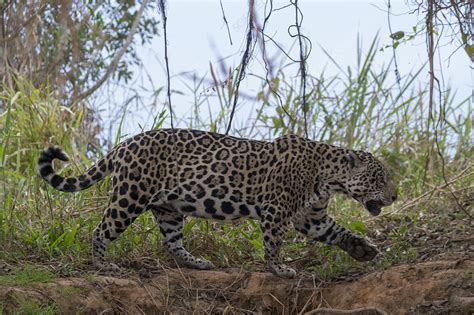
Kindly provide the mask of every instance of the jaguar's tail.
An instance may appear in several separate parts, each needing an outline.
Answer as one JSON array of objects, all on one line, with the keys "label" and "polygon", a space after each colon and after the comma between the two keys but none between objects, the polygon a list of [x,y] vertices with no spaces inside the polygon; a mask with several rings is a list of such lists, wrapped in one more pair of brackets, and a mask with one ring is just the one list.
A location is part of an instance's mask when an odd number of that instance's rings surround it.
[{"label": "jaguar's tail", "polygon": [[66,178],[58,174],[53,170],[52,161],[56,159],[67,162],[68,158],[62,149],[56,146],[53,146],[43,151],[40,155],[37,166],[40,175],[44,179],[53,187],[58,190],[66,192],[77,192],[85,189],[102,179],[112,171],[112,164],[110,159],[106,156],[100,160],[83,174],[77,177],[68,177]]}]

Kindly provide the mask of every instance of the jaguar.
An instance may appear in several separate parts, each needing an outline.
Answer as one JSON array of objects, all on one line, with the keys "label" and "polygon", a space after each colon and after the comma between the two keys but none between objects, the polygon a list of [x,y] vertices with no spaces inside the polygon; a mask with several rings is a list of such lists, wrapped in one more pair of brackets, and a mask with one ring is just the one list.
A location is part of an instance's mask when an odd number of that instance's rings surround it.
[{"label": "jaguar", "polygon": [[310,240],[337,246],[359,261],[371,261],[378,253],[376,247],[367,240],[358,236],[335,222],[326,212],[331,195],[342,193],[359,202],[373,215],[378,215],[383,207],[392,204],[398,196],[388,167],[370,153],[339,147],[293,135],[286,135],[271,141],[250,140],[211,132],[185,129],[158,129],[144,132],[121,142],[95,164],[78,177],[64,177],[53,170],[53,159],[68,161],[68,157],[60,147],[52,146],[41,152],[38,161],[38,169],[40,176],[56,189],[65,192],[77,192],[85,189],[111,174],[111,196],[101,221],[95,229],[92,238],[92,258],[95,268],[108,271],[118,270],[118,266],[105,259],[107,245],[119,236],[143,212],[150,210],[158,223],[166,248],[179,265],[200,269],[210,269],[214,267],[212,262],[194,256],[183,247],[183,222],[187,216],[218,220],[236,220],[244,217],[257,220],[262,230],[265,255],[268,269],[278,276],[292,278],[297,272],[286,264],[279,253],[285,233],[292,227]]}]

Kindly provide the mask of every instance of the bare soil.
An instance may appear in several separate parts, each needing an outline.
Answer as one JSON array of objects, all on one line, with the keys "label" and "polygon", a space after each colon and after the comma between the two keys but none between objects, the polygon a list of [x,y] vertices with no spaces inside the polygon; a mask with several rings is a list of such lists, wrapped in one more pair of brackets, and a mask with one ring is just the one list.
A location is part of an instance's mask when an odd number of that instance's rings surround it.
[{"label": "bare soil", "polygon": [[20,301],[35,301],[41,305],[55,304],[61,314],[159,314],[163,313],[182,314],[248,314],[256,313],[272,314],[474,314],[474,259],[467,252],[463,257],[451,258],[447,257],[440,260],[396,266],[389,269],[360,276],[351,281],[324,283],[305,273],[296,279],[281,279],[269,273],[259,272],[247,272],[243,270],[233,269],[216,271],[200,271],[182,268],[178,269],[163,268],[159,273],[146,276],[137,274],[120,277],[98,275],[79,277],[59,278],[50,283],[34,284],[27,287],[14,286],[0,288],[0,302],[7,313],[18,309]]}]

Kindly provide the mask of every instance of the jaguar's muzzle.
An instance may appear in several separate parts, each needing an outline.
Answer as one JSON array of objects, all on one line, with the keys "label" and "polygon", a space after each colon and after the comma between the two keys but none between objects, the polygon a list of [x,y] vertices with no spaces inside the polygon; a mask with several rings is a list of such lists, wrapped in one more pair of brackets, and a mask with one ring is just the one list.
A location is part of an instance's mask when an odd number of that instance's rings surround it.
[{"label": "jaguar's muzzle", "polygon": [[384,202],[377,200],[370,200],[365,203],[365,206],[370,213],[371,215],[375,216],[379,215],[383,206],[385,206]]}]

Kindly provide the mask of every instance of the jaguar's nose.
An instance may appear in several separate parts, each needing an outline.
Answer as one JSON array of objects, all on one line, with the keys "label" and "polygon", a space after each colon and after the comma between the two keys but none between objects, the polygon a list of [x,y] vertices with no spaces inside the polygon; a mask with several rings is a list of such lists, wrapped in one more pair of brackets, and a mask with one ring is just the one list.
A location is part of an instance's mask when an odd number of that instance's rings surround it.
[{"label": "jaguar's nose", "polygon": [[397,197],[397,193],[396,191],[392,197],[392,202],[396,201],[396,200],[398,196]]}]

